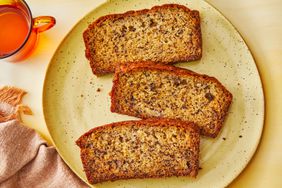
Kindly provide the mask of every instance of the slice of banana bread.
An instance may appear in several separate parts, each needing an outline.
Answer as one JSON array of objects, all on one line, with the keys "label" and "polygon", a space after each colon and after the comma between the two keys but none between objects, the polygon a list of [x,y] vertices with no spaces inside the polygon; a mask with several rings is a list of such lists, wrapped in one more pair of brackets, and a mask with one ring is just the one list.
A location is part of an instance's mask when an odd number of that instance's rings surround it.
[{"label": "slice of banana bread", "polygon": [[121,179],[144,178],[154,178],[176,176],[187,176],[196,177],[199,166],[199,150],[200,136],[198,127],[191,122],[187,123],[175,120],[163,119],[146,119],[148,120],[118,122],[94,128],[80,137],[76,142],[81,151],[81,158],[88,181],[92,184],[110,180],[112,181]]},{"label": "slice of banana bread", "polygon": [[156,6],[151,9],[147,9],[136,11],[130,11],[123,14],[115,14],[103,16],[90,24],[83,34],[86,49],[85,53],[90,63],[92,70],[95,75],[100,75],[114,72],[115,68],[118,64],[129,64],[138,61],[149,61],[160,62],[166,64],[175,62],[197,60],[201,58],[202,54],[200,19],[199,12],[195,10],[191,10],[183,5],[170,4],[160,6]]},{"label": "slice of banana bread", "polygon": [[113,83],[113,87],[111,93],[111,111],[138,117],[142,118],[159,117],[178,119],[184,121],[194,121],[200,128],[202,135],[213,137],[217,136],[222,126],[225,117],[232,100],[232,94],[215,78],[198,74],[189,70],[166,65],[157,64],[149,62],[141,62],[133,65],[125,66],[120,66],[116,71]]}]

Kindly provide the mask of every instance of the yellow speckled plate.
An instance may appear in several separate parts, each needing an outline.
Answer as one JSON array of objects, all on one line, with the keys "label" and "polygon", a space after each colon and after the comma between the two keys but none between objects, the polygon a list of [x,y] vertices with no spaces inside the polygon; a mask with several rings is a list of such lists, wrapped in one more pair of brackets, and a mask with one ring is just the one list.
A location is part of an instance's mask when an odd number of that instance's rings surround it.
[{"label": "yellow speckled plate", "polygon": [[92,21],[101,16],[111,13],[120,13],[130,10],[147,8],[166,3],[178,3],[200,11],[203,42],[203,56],[201,61],[177,64],[177,66],[186,68],[215,77],[221,81],[233,95],[234,99],[220,135],[215,139],[201,138],[200,165],[201,169],[197,178],[193,179],[188,177],[175,177],[159,179],[125,180],[98,184],[94,187],[158,187],[187,187],[191,188],[200,187],[222,187],[228,185],[245,167],[255,152],[261,136],[264,119],[264,99],[261,81],[254,61],[248,48],[239,34],[229,22],[219,12],[206,2],[200,1],[191,2],[186,0],[153,0],[149,1],[139,0],[131,1],[117,0],[107,2],[91,12],[78,23],[69,33],[58,48],[51,61],[46,75],[43,94],[43,104],[45,120],[54,143],[61,156],[75,173],[86,182],[86,178],[81,163],[79,149],[75,144],[76,139],[91,128],[108,123],[135,118],[110,112],[110,99],[109,94],[112,84],[112,74],[98,78],[92,74],[89,64],[84,55],[84,46],[82,33]]}]

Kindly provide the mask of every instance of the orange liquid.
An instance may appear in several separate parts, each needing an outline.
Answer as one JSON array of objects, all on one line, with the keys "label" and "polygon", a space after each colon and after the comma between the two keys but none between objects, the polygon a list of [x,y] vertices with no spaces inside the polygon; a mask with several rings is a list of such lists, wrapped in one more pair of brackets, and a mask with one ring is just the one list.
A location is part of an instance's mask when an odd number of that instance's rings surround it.
[{"label": "orange liquid", "polygon": [[0,56],[4,56],[12,53],[15,51],[23,44],[27,37],[29,32],[29,23],[23,11],[15,6],[11,6],[7,5],[3,6],[0,5]]}]

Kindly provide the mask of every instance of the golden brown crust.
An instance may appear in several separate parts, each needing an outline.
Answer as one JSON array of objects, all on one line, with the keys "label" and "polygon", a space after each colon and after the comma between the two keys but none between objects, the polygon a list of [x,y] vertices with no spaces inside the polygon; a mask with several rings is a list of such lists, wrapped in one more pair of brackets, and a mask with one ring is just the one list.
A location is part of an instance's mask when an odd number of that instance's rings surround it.
[{"label": "golden brown crust", "polygon": [[[119,86],[119,74],[121,73],[125,73],[143,70],[152,70],[167,71],[171,73],[172,74],[183,76],[191,76],[196,77],[203,78],[208,81],[213,81],[211,82],[217,83],[218,87],[220,87],[225,94],[226,96],[226,107],[222,113],[221,118],[215,126],[211,131],[208,127],[204,128],[201,127],[200,130],[201,134],[210,137],[215,138],[219,133],[222,127],[223,122],[226,115],[231,104],[233,96],[232,95],[216,78],[201,74],[196,73],[190,70],[182,68],[166,65],[153,63],[151,62],[140,62],[126,66],[120,65],[116,70],[113,81],[113,85],[112,90],[110,94],[111,98],[111,112],[121,113],[126,115],[140,117],[138,118],[147,119],[148,117],[148,116],[141,113],[138,113],[138,115],[132,113],[127,111],[121,111],[118,107],[119,103],[116,103],[117,100],[116,91]],[[151,116],[148,118],[153,118],[153,116]]]},{"label": "golden brown crust", "polygon": [[190,169],[188,173],[183,171],[179,171],[172,175],[177,176],[187,176],[196,177],[198,173],[199,165],[199,147],[200,139],[199,128],[191,122],[184,122],[170,119],[158,118],[152,118],[154,119],[138,120],[118,122],[96,127],[87,132],[78,139],[76,143],[81,149],[81,158],[83,165],[88,181],[92,184],[98,183],[109,180],[113,181],[123,179],[128,179],[141,178],[139,179],[148,178],[157,178],[173,176],[169,173],[164,175],[145,173],[141,175],[137,173],[135,175],[123,174],[119,174],[119,176],[112,175],[106,176],[101,176],[100,178],[94,177],[94,173],[90,166],[88,162],[92,160],[89,157],[88,153],[84,152],[83,149],[87,147],[86,143],[87,139],[92,133],[102,131],[106,129],[111,129],[118,126],[121,127],[130,126],[134,123],[134,127],[146,127],[147,124],[160,127],[173,126],[183,128],[189,131],[191,135],[190,134],[191,143],[189,148],[193,150],[193,154],[189,160],[191,163]]},{"label": "golden brown crust", "polygon": [[[93,28],[98,27],[106,20],[111,19],[117,19],[135,15],[140,15],[145,14],[149,12],[156,12],[161,9],[165,9],[176,8],[181,9],[188,13],[192,13],[192,14],[195,19],[195,26],[196,24],[195,33],[196,31],[195,36],[197,36],[196,48],[200,49],[201,53],[197,55],[193,55],[189,54],[180,58],[175,59],[172,61],[166,62],[168,61],[159,61],[159,63],[168,64],[173,64],[178,62],[191,61],[197,60],[201,59],[202,55],[202,39],[201,35],[200,18],[199,11],[195,10],[191,10],[185,6],[184,5],[174,4],[166,4],[159,6],[155,6],[150,9],[145,9],[133,11],[128,11],[124,13],[118,14],[111,14],[103,16],[99,18],[91,24],[88,27],[83,33],[83,37],[86,49],[85,50],[85,54],[86,58],[90,61],[90,65],[93,73],[94,74],[98,76],[103,75],[108,73],[112,73],[115,71],[111,70],[99,69],[99,68],[95,66],[95,59],[92,57],[90,52],[91,50],[89,45],[86,45],[89,43],[89,39],[88,34]],[[129,62],[132,63],[136,63],[134,62]]]}]

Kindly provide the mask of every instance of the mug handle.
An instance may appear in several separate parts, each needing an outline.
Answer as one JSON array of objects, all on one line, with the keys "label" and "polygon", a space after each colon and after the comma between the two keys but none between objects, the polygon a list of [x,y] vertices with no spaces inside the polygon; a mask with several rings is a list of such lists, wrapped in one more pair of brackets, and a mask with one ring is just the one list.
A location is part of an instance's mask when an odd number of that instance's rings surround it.
[{"label": "mug handle", "polygon": [[43,32],[53,27],[56,23],[56,19],[54,17],[50,16],[41,16],[33,18],[33,29],[34,29],[40,33],[41,32]]}]

